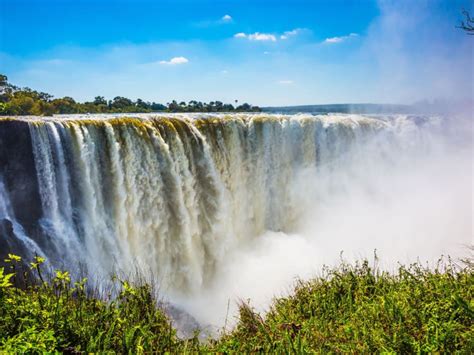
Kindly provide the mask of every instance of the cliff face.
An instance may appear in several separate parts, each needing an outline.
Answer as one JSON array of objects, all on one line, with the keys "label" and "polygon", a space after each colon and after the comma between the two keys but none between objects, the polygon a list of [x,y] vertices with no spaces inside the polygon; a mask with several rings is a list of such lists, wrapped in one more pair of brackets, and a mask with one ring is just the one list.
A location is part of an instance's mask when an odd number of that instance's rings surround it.
[{"label": "cliff face", "polygon": [[39,219],[42,213],[36,171],[29,125],[27,122],[11,120],[0,120],[0,175],[3,179],[4,184],[9,196],[12,209],[17,220],[25,229],[30,234],[34,234]]},{"label": "cliff face", "polygon": [[36,250],[29,250],[28,244],[23,243],[21,239],[27,235],[33,240],[42,240],[38,223],[42,214],[41,202],[39,194],[37,178],[29,125],[25,121],[5,120],[0,120],[0,240],[0,264],[6,258],[8,253],[14,253],[20,255],[28,255]]}]

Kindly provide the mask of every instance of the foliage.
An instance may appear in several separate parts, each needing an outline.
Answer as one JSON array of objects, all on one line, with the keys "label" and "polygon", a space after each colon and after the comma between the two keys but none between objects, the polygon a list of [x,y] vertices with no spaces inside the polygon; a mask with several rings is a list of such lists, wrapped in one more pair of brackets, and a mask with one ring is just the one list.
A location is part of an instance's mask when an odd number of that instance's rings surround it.
[{"label": "foliage", "polygon": [[260,108],[256,106],[252,106],[247,103],[234,107],[232,104],[225,104],[219,101],[212,101],[208,103],[204,103],[193,100],[186,104],[185,102],[181,102],[178,104],[174,99],[172,102],[167,104],[167,111],[172,112],[261,112]]},{"label": "foliage", "polygon": [[462,13],[465,19],[462,21],[461,21],[460,26],[457,27],[460,28],[465,31],[468,35],[474,35],[474,18],[472,18],[467,10],[463,10]]},{"label": "foliage", "polygon": [[258,314],[247,304],[240,305],[240,317],[238,325],[232,333],[226,334],[214,344],[215,350],[226,353],[230,352],[301,353],[309,352],[326,353],[450,353],[456,351],[474,353],[474,276],[472,267],[458,270],[451,264],[439,266],[434,272],[417,264],[406,267],[400,266],[396,275],[374,270],[366,261],[353,267],[345,264],[334,270],[328,270],[325,276],[308,282],[299,282],[292,297],[277,299],[265,318]]},{"label": "foliage", "polygon": [[19,275],[19,264],[23,261],[12,254],[5,260],[13,272],[7,273],[0,267],[0,351],[37,353],[57,351],[70,352],[117,352],[124,353],[163,352],[248,353],[252,352],[279,353],[346,353],[398,352],[403,353],[474,353],[474,275],[471,263],[462,268],[449,263],[441,263],[433,270],[414,264],[407,267],[401,265],[396,273],[381,272],[377,267],[371,267],[367,261],[351,266],[345,263],[335,269],[326,269],[323,276],[307,282],[299,281],[292,296],[275,300],[269,312],[264,316],[258,314],[248,303],[241,303],[237,326],[229,333],[223,333],[219,339],[200,344],[196,337],[190,340],[179,340],[169,320],[158,306],[152,288],[148,285],[133,284],[119,280],[117,296],[111,296],[110,292],[101,297],[88,286],[87,279],[73,283],[68,272],[56,271],[49,282],[43,282],[42,265],[45,259],[37,257],[29,266],[38,278],[37,282],[27,282],[23,288],[13,287],[12,280]]},{"label": "foliage", "polygon": [[[176,333],[167,317],[157,306],[151,287],[147,285],[132,285],[126,282],[122,282],[117,296],[112,299],[104,299],[87,288],[87,278],[73,284],[68,272],[56,271],[50,282],[41,282],[31,283],[22,289],[13,287],[9,281],[13,274],[4,274],[4,269],[0,267],[0,352],[16,352],[41,353],[45,351],[82,352],[99,352],[110,351],[124,353],[142,353],[146,350],[157,349],[164,351],[176,352],[185,346],[192,347],[197,341],[181,341],[176,337]],[[41,267],[45,259],[37,258],[31,264],[31,268],[42,280]],[[5,261],[15,266],[16,261],[11,258]]]},{"label": "foliage", "polygon": [[134,101],[124,97],[118,96],[111,100],[107,101],[104,97],[100,96],[95,97],[93,101],[81,103],[77,102],[71,97],[66,97],[54,99],[49,94],[32,90],[28,88],[19,88],[9,83],[7,76],[0,74],[0,115],[36,115],[49,116],[56,114],[93,113],[143,113],[160,111],[173,112],[261,112],[260,108],[246,103],[236,107],[229,104],[224,104],[220,101],[205,103],[195,101],[191,101],[187,104],[183,102],[179,104],[174,100],[166,106],[155,102],[146,102],[141,99]]}]

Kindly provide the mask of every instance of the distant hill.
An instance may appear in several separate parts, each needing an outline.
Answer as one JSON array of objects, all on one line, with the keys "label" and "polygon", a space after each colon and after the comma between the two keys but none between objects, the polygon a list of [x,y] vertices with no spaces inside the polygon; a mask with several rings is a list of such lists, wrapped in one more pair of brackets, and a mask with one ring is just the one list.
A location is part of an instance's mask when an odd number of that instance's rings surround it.
[{"label": "distant hill", "polygon": [[409,105],[387,104],[330,104],[326,105],[307,105],[293,106],[271,107],[262,107],[263,112],[288,114],[301,113],[351,113],[366,114],[399,113],[412,113],[418,110],[413,106]]}]

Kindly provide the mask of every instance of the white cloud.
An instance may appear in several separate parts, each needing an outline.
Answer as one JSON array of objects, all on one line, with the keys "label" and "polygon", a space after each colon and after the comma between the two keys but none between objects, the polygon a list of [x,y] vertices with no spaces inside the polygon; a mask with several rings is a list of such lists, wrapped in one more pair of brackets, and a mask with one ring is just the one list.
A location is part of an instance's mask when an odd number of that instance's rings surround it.
[{"label": "white cloud", "polygon": [[294,81],[290,80],[282,80],[278,81],[278,84],[285,85],[290,85],[294,83]]},{"label": "white cloud", "polygon": [[308,30],[303,28],[297,28],[290,31],[286,31],[281,34],[282,35],[277,35],[268,33],[264,33],[256,32],[252,34],[248,34],[241,32],[234,35],[235,38],[246,38],[250,40],[259,41],[270,41],[275,42],[278,38],[282,40],[286,40],[303,32],[308,32]]},{"label": "white cloud", "polygon": [[228,14],[225,14],[225,15],[217,19],[211,20],[204,20],[193,23],[192,25],[199,28],[207,28],[225,25],[232,24],[234,23],[234,20],[232,16]]},{"label": "white cloud", "polygon": [[280,39],[285,40],[292,36],[296,36],[300,31],[300,29],[294,29],[290,31],[285,31],[280,37]]},{"label": "white cloud", "polygon": [[188,63],[190,61],[186,58],[181,56],[179,57],[174,57],[169,60],[170,61],[163,60],[159,62],[160,64],[169,65],[176,65]]},{"label": "white cloud", "polygon": [[249,40],[262,41],[276,41],[276,39],[275,35],[256,32],[256,33],[248,35]]},{"label": "white cloud", "polygon": [[238,33],[237,33],[233,36],[236,38],[246,38],[252,41],[270,41],[274,42],[277,40],[275,35],[271,34],[256,32],[253,34],[246,34],[242,32]]},{"label": "white cloud", "polygon": [[332,38],[328,38],[323,42],[328,43],[338,43],[343,41],[345,39],[342,37],[330,37]]},{"label": "white cloud", "polygon": [[325,38],[324,43],[331,43],[329,44],[339,43],[344,41],[350,38],[360,36],[356,33],[351,33],[348,35],[336,37]]}]

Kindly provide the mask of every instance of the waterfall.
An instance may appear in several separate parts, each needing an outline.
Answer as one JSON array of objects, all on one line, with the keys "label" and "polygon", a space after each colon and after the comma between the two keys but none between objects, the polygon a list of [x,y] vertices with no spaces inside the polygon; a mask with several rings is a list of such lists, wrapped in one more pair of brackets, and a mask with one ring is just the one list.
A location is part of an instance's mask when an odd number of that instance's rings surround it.
[{"label": "waterfall", "polygon": [[[65,117],[20,119],[28,128],[30,137],[42,216],[36,221],[30,221],[36,234],[28,238],[20,224],[16,221],[5,184],[0,179],[0,217],[12,221],[16,235],[26,245],[26,249],[42,253],[54,264],[69,268],[73,272],[84,264],[89,273],[105,276],[116,271],[129,271],[137,269],[160,280],[163,286],[182,292],[191,292],[209,284],[219,264],[230,250],[269,231],[293,232],[301,212],[298,199],[290,187],[295,184],[298,173],[306,169],[317,171],[323,167],[329,169],[363,146],[369,139],[379,142],[380,154],[391,140],[404,147],[407,132],[419,131],[415,122],[407,117],[385,118],[354,115],[195,115],[181,115],[126,117]],[[5,233],[0,238],[13,238]]]},{"label": "waterfall", "polygon": [[[34,254],[44,257],[46,256],[41,249],[34,240],[33,240],[27,236],[22,226],[17,221],[15,217],[8,192],[5,187],[3,178],[0,174],[0,237],[7,238],[15,238],[15,241],[19,241],[23,247],[22,249],[26,251],[26,256],[31,259],[36,255]],[[10,248],[12,247],[11,242],[15,242],[12,240],[7,240],[6,243]]]}]

